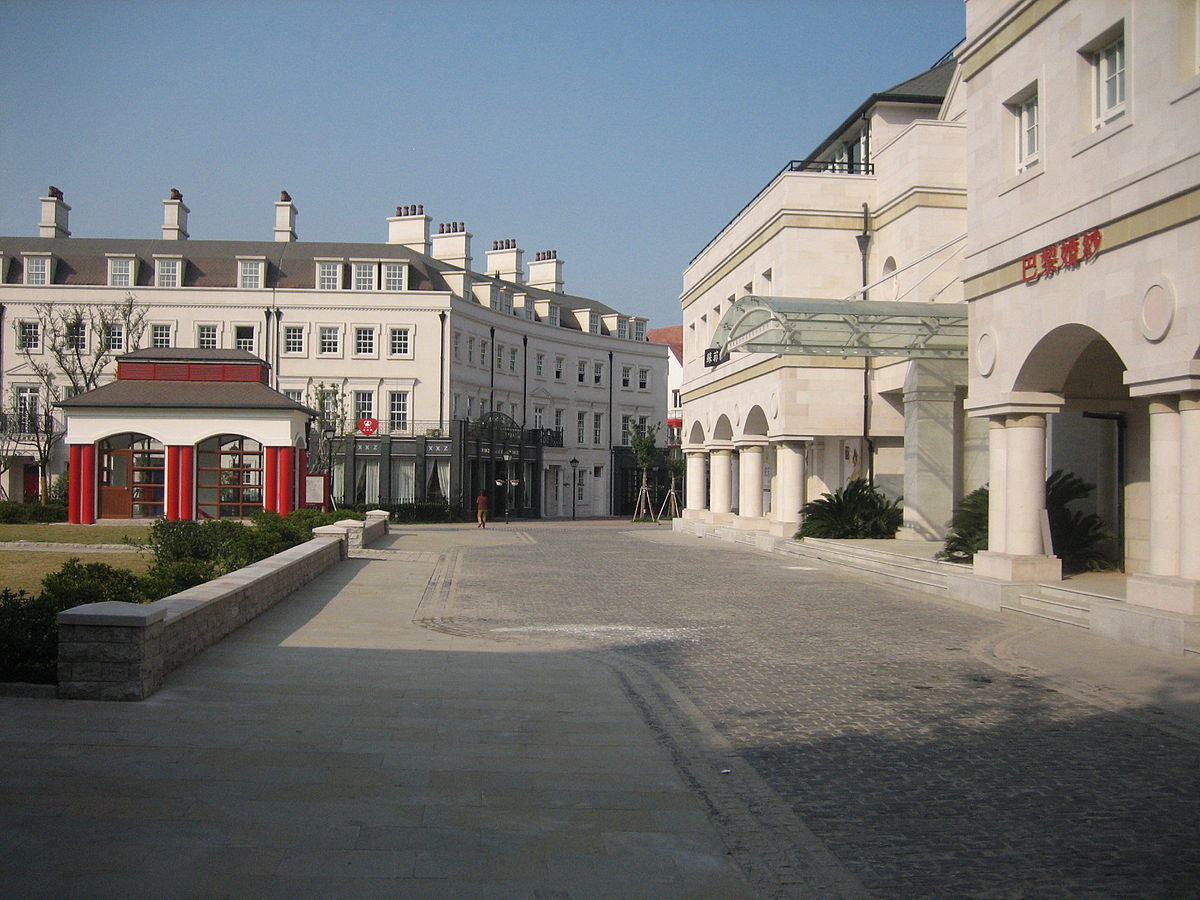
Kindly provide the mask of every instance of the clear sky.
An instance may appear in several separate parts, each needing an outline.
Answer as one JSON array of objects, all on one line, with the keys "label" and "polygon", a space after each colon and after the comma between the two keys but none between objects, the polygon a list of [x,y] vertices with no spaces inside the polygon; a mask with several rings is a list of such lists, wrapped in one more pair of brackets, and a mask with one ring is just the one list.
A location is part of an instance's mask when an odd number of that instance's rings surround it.
[{"label": "clear sky", "polygon": [[539,250],[558,249],[567,290],[652,319],[651,328],[678,323],[681,273],[691,259],[788,160],[803,158],[866,98],[930,67],[964,36],[963,0],[589,0],[399,0],[387,3],[242,0],[235,2],[0,0],[0,235],[36,235],[37,200],[51,183],[65,191],[75,237],[159,237],[163,200],[174,186],[186,196],[192,239],[271,239],[277,192],[286,188],[297,204],[300,240],[383,241],[395,206],[422,203],[434,222],[463,221],[472,233],[476,268],[495,239],[516,238],[528,261]]}]

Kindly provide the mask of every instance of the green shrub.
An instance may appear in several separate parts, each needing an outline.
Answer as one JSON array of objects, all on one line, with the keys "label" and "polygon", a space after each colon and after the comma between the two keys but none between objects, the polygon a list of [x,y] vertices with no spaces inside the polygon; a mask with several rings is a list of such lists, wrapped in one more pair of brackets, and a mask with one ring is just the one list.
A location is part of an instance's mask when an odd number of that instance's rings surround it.
[{"label": "green shrub", "polygon": [[842,488],[805,504],[801,511],[803,521],[797,536],[802,537],[845,539],[892,538],[902,524],[903,514],[899,500],[890,500],[864,479],[854,479]]},{"label": "green shrub", "polygon": [[41,595],[31,595],[23,591],[15,591],[5,588],[0,590],[0,680],[41,683],[53,683],[56,679],[57,647],[57,628],[54,617],[59,610]]},{"label": "green shrub", "polygon": [[38,522],[59,522],[67,520],[67,510],[65,506],[57,504],[22,503],[14,501],[1,501],[0,506],[0,523],[7,524],[24,524]]},{"label": "green shrub", "polygon": [[41,595],[59,609],[65,609],[88,603],[109,601],[146,602],[146,597],[141,578],[128,570],[97,562],[83,563],[77,558],[71,558],[56,571],[43,578]]},{"label": "green shrub", "polygon": [[943,549],[935,556],[939,559],[962,563],[971,562],[975,553],[987,549],[989,490],[987,486],[982,486],[967,494],[953,513],[948,534]]}]

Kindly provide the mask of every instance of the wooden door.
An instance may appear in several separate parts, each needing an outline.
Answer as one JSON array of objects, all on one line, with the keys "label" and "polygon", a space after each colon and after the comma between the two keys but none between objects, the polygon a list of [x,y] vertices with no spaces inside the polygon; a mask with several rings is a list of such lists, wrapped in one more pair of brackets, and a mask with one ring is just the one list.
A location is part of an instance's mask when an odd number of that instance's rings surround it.
[{"label": "wooden door", "polygon": [[105,450],[100,473],[100,506],[99,517],[104,518],[131,518],[132,512],[131,462],[133,457],[129,450]]}]

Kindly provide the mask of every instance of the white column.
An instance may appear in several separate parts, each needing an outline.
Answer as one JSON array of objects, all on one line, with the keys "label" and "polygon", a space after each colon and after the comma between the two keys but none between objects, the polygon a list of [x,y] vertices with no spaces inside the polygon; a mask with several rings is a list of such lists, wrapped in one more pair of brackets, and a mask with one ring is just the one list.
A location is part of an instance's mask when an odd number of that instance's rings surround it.
[{"label": "white column", "polygon": [[804,465],[803,445],[795,442],[779,441],[776,445],[776,455],[778,471],[777,481],[778,491],[771,499],[776,522],[792,525],[798,524],[803,503]]},{"label": "white column", "polygon": [[706,474],[707,452],[702,450],[685,450],[686,467],[686,510],[701,511],[706,508]]},{"label": "white column", "polygon": [[740,500],[739,515],[743,518],[761,518],[763,513],[762,504],[763,478],[763,444],[739,444],[739,494]]},{"label": "white column", "polygon": [[1181,448],[1180,461],[1188,460],[1190,465],[1181,466],[1179,500],[1180,520],[1179,537],[1180,559],[1180,575],[1187,579],[1200,580],[1200,393],[1189,393],[1181,396],[1180,403]]},{"label": "white column", "polygon": [[989,417],[988,443],[989,463],[988,550],[995,552],[1004,552],[1006,548],[1007,454],[1007,433],[1004,416]]},{"label": "white column", "polygon": [[731,511],[732,477],[732,450],[723,448],[710,450],[710,473],[711,485],[710,512],[714,514],[727,514]]},{"label": "white column", "polygon": [[1039,413],[1009,416],[1006,428],[1007,454],[1006,552],[1013,555],[1034,556],[1052,553],[1051,549],[1042,547],[1042,517],[1045,506],[1045,416]]},{"label": "white column", "polygon": [[[1181,480],[1180,474],[1181,420],[1178,402],[1173,398],[1154,398],[1149,403],[1150,421],[1150,542],[1148,566],[1149,574],[1163,576],[1178,576],[1180,569],[1180,502]],[[1194,546],[1190,552],[1197,552]]]}]

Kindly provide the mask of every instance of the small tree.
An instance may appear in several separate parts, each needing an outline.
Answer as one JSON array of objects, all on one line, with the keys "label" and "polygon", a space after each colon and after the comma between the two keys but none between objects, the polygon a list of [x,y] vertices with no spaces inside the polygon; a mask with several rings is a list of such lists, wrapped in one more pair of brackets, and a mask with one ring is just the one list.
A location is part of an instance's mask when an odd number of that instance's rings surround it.
[{"label": "small tree", "polygon": [[[311,475],[332,470],[334,452],[338,443],[347,433],[346,396],[342,387],[335,383],[320,382],[314,386],[310,386],[307,404],[318,412],[314,433],[310,434],[310,447],[308,470]],[[327,431],[332,436],[326,437]]]},{"label": "small tree", "polygon": [[7,481],[7,475],[12,469],[17,460],[27,454],[22,448],[22,440],[20,432],[16,427],[18,417],[6,409],[0,412],[0,500],[8,500]]},{"label": "small tree", "polygon": [[631,448],[638,466],[641,470],[641,483],[633,521],[638,521],[644,518],[656,519],[650,504],[648,486],[648,470],[658,465],[662,453],[656,443],[659,426],[656,422],[653,426],[631,425]]}]

